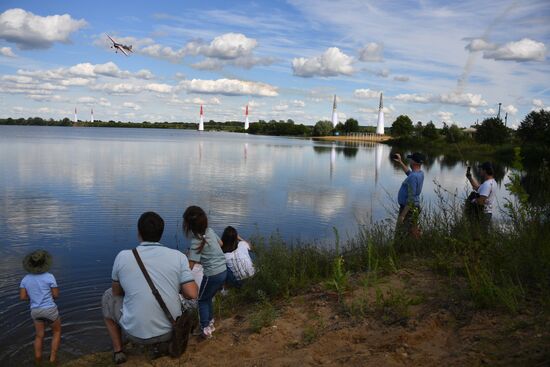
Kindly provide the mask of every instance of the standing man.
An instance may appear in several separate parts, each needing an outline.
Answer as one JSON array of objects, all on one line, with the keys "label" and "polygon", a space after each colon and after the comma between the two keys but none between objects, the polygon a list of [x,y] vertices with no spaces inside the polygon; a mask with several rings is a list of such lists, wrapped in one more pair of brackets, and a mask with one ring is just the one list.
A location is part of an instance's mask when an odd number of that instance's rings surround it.
[{"label": "standing man", "polygon": [[471,203],[478,206],[479,209],[477,218],[475,218],[478,222],[482,230],[487,231],[491,223],[493,211],[493,205],[495,194],[496,182],[494,178],[494,169],[491,162],[485,162],[478,166],[480,171],[480,175],[483,182],[481,186],[468,170],[466,176],[473,188],[477,192],[478,196],[471,199]]},{"label": "standing man", "polygon": [[[122,349],[122,332],[132,341],[139,344],[150,344],[167,346],[167,342],[171,339],[173,326],[155,298],[131,250],[123,250],[116,256],[112,271],[112,287],[105,292],[102,299],[102,308],[105,323],[112,341],[114,353],[112,358],[116,364],[124,363],[127,359]],[[174,319],[182,315],[182,308],[179,294],[188,299],[195,299],[198,295],[197,285],[189,268],[189,262],[184,254],[176,250],[168,248],[159,243],[164,229],[164,220],[155,212],[146,212],[140,216],[137,227],[139,244],[136,249],[148,273]]]},{"label": "standing man", "polygon": [[418,222],[420,211],[420,195],[422,191],[424,176],[421,166],[424,162],[425,158],[421,153],[416,152],[406,157],[410,160],[410,169],[402,160],[400,154],[396,153],[393,160],[400,165],[407,177],[403,182],[398,193],[399,214],[397,221],[397,232],[404,232],[416,238],[420,235],[419,231]]}]

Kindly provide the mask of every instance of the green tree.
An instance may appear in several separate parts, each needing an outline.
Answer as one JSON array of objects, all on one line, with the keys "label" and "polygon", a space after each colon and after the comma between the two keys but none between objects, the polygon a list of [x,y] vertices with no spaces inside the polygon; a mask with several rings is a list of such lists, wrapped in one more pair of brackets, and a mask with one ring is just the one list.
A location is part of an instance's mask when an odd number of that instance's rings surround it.
[{"label": "green tree", "polygon": [[409,136],[413,133],[414,127],[412,121],[407,115],[399,115],[393,123],[391,128],[391,132],[392,136],[399,137],[404,137]]},{"label": "green tree", "polygon": [[533,111],[528,114],[520,124],[517,130],[517,135],[523,143],[530,144],[532,143],[537,144],[543,144],[550,147],[550,111],[541,110],[539,111]]},{"label": "green tree", "polygon": [[345,132],[344,126],[345,125],[340,122],[339,122],[334,129],[336,131],[340,133]]},{"label": "green tree", "polygon": [[425,126],[422,131],[422,136],[427,139],[430,140],[434,140],[438,138],[439,137],[439,133],[432,121],[429,121]]},{"label": "green tree", "polygon": [[414,134],[419,137],[422,136],[422,133],[424,129],[423,123],[420,121],[418,121],[414,127]]},{"label": "green tree", "polygon": [[[516,134],[522,143],[522,149],[521,153],[523,158],[524,165],[532,170],[541,166],[541,163],[545,162],[547,172],[550,168],[549,164],[550,160],[550,111],[545,111],[541,109],[540,111],[533,111],[528,114],[520,124]],[[544,185],[539,186],[544,188]]]},{"label": "green tree", "polygon": [[445,140],[450,143],[456,143],[464,139],[464,134],[460,128],[455,124],[453,124],[449,127],[447,127],[445,136]]},{"label": "green tree", "polygon": [[323,120],[325,121],[318,121],[315,125],[313,129],[313,135],[316,136],[326,136],[331,135],[333,127],[332,128],[332,123],[329,121]]},{"label": "green tree", "polygon": [[508,129],[500,118],[492,117],[484,120],[477,128],[475,136],[475,140],[480,143],[487,144],[497,145],[505,143],[508,140],[510,135]]},{"label": "green tree", "polygon": [[348,133],[355,132],[359,131],[359,124],[357,120],[352,118],[348,118],[345,122],[344,125],[344,131]]}]

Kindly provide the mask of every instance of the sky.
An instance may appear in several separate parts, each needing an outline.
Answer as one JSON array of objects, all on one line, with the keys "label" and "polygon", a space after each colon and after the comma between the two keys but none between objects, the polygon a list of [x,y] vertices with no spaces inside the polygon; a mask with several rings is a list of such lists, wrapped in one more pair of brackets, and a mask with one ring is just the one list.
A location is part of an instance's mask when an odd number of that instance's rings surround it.
[{"label": "sky", "polygon": [[[502,116],[508,112],[508,125],[515,128],[532,109],[550,109],[550,1],[491,1],[436,1],[300,0],[278,1],[154,1],[4,1],[0,2],[0,117],[73,118],[76,107],[79,120],[89,120],[92,107],[95,119],[122,121],[198,121],[200,105],[204,105],[205,120],[244,120],[244,105],[249,104],[250,120],[288,120],[311,125],[319,120],[331,120],[333,95],[337,95],[339,120],[355,117],[363,126],[376,126],[380,93],[383,92],[386,127],[401,114],[409,115],[413,121],[433,122],[440,128],[444,122],[467,126],[496,114],[502,102]],[[126,56],[111,49],[107,35],[121,43],[132,45],[133,53]]]}]

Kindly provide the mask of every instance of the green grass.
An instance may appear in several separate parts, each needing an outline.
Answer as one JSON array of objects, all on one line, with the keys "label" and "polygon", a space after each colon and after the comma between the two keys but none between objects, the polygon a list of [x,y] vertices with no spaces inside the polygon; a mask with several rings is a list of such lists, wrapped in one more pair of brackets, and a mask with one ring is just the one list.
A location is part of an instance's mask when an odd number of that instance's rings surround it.
[{"label": "green grass", "polygon": [[[420,217],[420,225],[422,232],[420,239],[394,239],[394,219],[389,219],[360,227],[356,236],[341,244],[336,230],[333,246],[320,247],[312,244],[288,244],[277,235],[266,238],[253,238],[258,273],[228,301],[235,305],[246,303],[263,302],[258,295],[263,294],[267,300],[277,300],[300,294],[320,284],[338,293],[340,302],[354,274],[362,274],[359,278],[365,287],[374,286],[383,275],[395,272],[406,262],[421,258],[434,272],[447,276],[451,284],[457,279],[468,285],[467,291],[459,293],[479,308],[503,309],[513,313],[520,311],[527,304],[549,305],[550,301],[550,220],[544,208],[532,206],[519,191],[517,180],[512,174],[512,184],[507,188],[520,199],[507,204],[501,223],[494,225],[489,235],[480,236],[463,214],[463,200],[437,192],[438,200],[431,206],[424,208]],[[348,313],[359,315],[367,311],[366,301],[353,305],[348,305]]]},{"label": "green grass", "polygon": [[260,291],[259,296],[260,300],[256,309],[256,310],[251,316],[249,320],[250,328],[252,331],[258,333],[264,328],[272,325],[277,316],[277,312],[275,308]]}]

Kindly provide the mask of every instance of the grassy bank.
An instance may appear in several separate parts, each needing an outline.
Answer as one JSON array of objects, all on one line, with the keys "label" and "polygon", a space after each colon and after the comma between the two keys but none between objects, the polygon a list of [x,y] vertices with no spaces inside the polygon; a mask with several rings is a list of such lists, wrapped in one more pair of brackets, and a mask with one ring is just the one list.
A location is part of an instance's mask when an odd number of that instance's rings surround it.
[{"label": "grassy bank", "polygon": [[342,244],[335,229],[334,245],[324,249],[316,246],[286,244],[279,237],[259,238],[254,241],[259,271],[231,301],[235,304],[255,302],[265,304],[266,300],[278,299],[296,295],[315,284],[322,283],[339,295],[346,291],[350,275],[361,273],[372,279],[398,271],[402,263],[419,258],[435,272],[446,275],[450,279],[464,279],[468,285],[467,292],[460,296],[472,301],[479,309],[498,309],[513,313],[519,312],[527,306],[535,306],[541,309],[550,309],[550,224],[547,209],[531,206],[524,192],[520,192],[520,176],[512,174],[509,190],[517,194],[518,200],[506,204],[502,221],[494,226],[488,235],[480,237],[479,232],[463,215],[462,201],[438,192],[439,201],[431,207],[424,209],[420,218],[422,233],[420,238],[395,239],[393,232],[394,222],[388,220],[372,225],[362,227],[357,237]]},{"label": "grassy bank", "polygon": [[405,149],[411,151],[415,150],[420,151],[429,156],[438,156],[443,155],[447,160],[479,161],[480,158],[506,164],[510,164],[514,158],[514,147],[517,145],[512,142],[500,145],[481,144],[470,138],[464,139],[457,142],[447,140],[443,137],[439,137],[434,139],[420,139],[412,137],[410,138],[395,138],[384,142],[392,147],[392,149],[397,151]]},{"label": "grassy bank", "polygon": [[[395,239],[392,219],[362,227],[355,238],[342,242],[336,229],[330,246],[285,243],[279,236],[252,239],[258,273],[239,290],[231,290],[227,296],[215,298],[216,332],[214,338],[206,342],[193,338],[186,353],[179,360],[166,357],[151,361],[139,347],[128,345],[129,366],[178,366],[182,364],[208,366],[282,366],[326,365],[351,366],[378,365],[401,366],[419,365],[426,366],[454,365],[467,366],[545,365],[549,358],[550,331],[546,327],[550,321],[550,220],[543,210],[531,206],[519,187],[519,176],[512,175],[509,190],[517,194],[517,201],[507,204],[505,217],[488,236],[478,239],[478,233],[462,215],[461,202],[439,195],[439,200],[433,207],[425,208],[420,218],[422,233],[419,239]],[[85,356],[66,363],[67,367],[112,366],[110,351]]]}]

